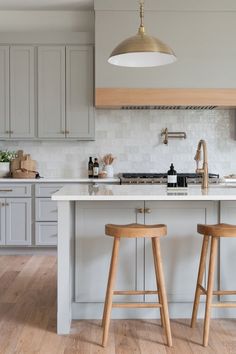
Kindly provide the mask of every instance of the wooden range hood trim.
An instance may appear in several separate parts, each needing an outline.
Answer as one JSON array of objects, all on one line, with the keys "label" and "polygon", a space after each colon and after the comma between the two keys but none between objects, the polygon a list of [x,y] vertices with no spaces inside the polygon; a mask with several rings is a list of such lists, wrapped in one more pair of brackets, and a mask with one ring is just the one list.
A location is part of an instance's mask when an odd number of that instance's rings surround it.
[{"label": "wooden range hood trim", "polygon": [[95,104],[96,108],[114,108],[119,109],[123,107],[136,106],[200,106],[198,107],[207,106],[216,106],[220,108],[236,108],[236,89],[204,89],[206,88],[198,89],[173,89],[165,88],[161,89],[149,88],[97,88],[96,91]]}]

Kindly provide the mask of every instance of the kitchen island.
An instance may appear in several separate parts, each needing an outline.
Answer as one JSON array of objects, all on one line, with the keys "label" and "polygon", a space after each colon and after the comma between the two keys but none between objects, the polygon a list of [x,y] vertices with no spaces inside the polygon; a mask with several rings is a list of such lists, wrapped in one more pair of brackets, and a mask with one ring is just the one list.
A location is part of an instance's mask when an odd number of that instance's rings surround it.
[{"label": "kitchen island", "polygon": [[[72,319],[90,318],[101,318],[110,257],[112,244],[112,239],[104,236],[104,224],[109,223],[125,224],[134,222],[150,224],[165,223],[168,227],[168,236],[161,241],[167,290],[171,317],[190,317],[194,295],[202,237],[196,233],[196,223],[204,223],[213,224],[219,222],[236,223],[236,189],[232,186],[213,186],[206,190],[202,190],[200,186],[190,186],[187,191],[178,192],[173,190],[168,193],[165,186],[153,186],[133,185],[129,186],[109,185],[92,186],[84,185],[68,185],[53,195],[52,199],[58,202],[58,299],[57,328],[58,334],[69,334]],[[150,245],[143,240],[130,239],[121,244],[120,263],[117,279],[117,288],[127,290],[134,289],[143,290],[147,288],[151,289],[155,287]],[[216,280],[216,288],[236,289],[236,281],[232,272],[236,264],[233,248],[235,240],[227,239],[221,242],[218,263],[218,276]],[[148,309],[144,311],[126,310],[117,312],[113,311],[113,318],[156,318],[158,313],[154,310]],[[212,315],[225,317],[235,315],[232,309],[217,310]],[[152,296],[139,299],[135,297],[129,301],[153,301]],[[123,296],[120,301],[128,301]],[[200,316],[204,308],[200,306]]]}]

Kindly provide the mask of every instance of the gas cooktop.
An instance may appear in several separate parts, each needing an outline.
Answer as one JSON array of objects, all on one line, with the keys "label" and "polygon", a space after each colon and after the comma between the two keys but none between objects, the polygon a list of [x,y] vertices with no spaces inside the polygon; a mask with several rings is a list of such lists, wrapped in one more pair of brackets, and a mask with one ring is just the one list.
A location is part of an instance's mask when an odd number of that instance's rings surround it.
[{"label": "gas cooktop", "polygon": [[[167,182],[167,173],[121,173],[120,175],[119,173],[120,183],[123,184],[166,184]],[[200,184],[202,180],[202,176],[200,174],[192,173],[178,173],[177,175],[180,177],[185,177],[187,178],[187,182],[191,184]],[[220,175],[216,174],[209,173],[209,183],[219,183],[219,176]]]}]

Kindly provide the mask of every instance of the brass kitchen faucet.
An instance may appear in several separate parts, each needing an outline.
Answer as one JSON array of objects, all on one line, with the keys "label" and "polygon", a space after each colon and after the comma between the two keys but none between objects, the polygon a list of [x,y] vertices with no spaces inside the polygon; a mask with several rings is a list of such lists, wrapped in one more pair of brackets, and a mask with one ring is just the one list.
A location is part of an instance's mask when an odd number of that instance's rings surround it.
[{"label": "brass kitchen faucet", "polygon": [[[198,144],[198,145],[195,157],[194,158],[197,164],[196,173],[202,174],[202,187],[203,189],[207,189],[208,187],[208,165],[207,148],[206,141],[204,140],[200,140]],[[199,162],[201,159],[201,148],[202,146],[203,154],[203,164],[202,168],[199,168]]]}]

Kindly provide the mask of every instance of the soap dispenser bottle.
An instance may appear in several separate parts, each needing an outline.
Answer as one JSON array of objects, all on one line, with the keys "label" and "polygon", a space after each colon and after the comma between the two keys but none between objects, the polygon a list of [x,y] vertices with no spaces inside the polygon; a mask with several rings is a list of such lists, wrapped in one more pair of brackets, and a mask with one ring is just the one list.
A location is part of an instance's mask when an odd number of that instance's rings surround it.
[{"label": "soap dispenser bottle", "polygon": [[167,174],[167,187],[174,188],[172,187],[177,187],[177,173],[175,169],[174,170],[174,166],[172,162],[170,168],[170,169]]}]

